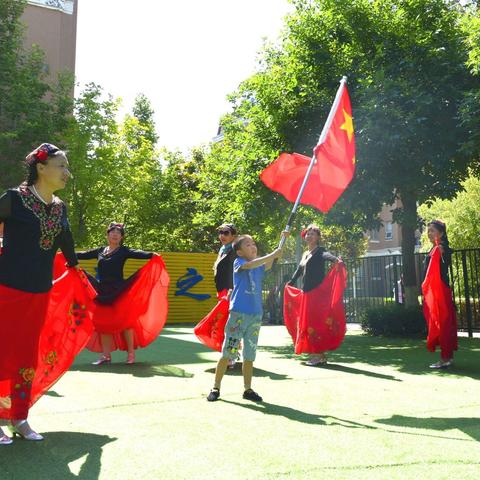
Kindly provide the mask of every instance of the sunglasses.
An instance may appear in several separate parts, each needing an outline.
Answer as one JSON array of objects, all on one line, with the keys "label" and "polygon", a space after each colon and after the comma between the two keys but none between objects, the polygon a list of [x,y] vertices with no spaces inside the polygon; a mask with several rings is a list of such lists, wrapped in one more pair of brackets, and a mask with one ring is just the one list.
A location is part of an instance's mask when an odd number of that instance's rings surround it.
[{"label": "sunglasses", "polygon": [[220,235],[230,235],[231,233],[231,231],[229,230],[219,230],[218,233]]}]

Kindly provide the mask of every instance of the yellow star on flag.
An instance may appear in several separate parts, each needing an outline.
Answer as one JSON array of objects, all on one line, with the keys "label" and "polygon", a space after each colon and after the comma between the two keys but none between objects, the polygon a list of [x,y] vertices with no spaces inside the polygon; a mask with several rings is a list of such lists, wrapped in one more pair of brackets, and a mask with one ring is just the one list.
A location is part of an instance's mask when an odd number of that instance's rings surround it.
[{"label": "yellow star on flag", "polygon": [[349,142],[351,142],[353,135],[354,131],[353,124],[352,116],[350,115],[343,109],[344,118],[345,122],[341,125],[340,129],[345,130],[347,134]]}]

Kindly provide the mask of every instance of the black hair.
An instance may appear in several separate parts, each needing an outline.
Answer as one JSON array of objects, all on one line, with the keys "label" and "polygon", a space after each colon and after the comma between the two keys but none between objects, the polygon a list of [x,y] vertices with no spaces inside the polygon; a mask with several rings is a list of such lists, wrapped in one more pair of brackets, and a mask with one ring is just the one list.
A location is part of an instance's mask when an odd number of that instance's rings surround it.
[{"label": "black hair", "polygon": [[226,229],[230,230],[231,234],[233,235],[237,235],[237,230],[235,225],[231,223],[224,223],[217,228],[217,232],[219,230]]},{"label": "black hair", "polygon": [[427,227],[432,226],[438,231],[442,234],[442,244],[445,244],[445,246],[449,247],[449,240],[447,235],[446,224],[443,222],[439,220],[433,220],[427,224]]},{"label": "black hair", "polygon": [[107,234],[114,229],[119,230],[122,236],[125,236],[125,225],[120,223],[115,222],[111,222],[107,228]]},{"label": "black hair", "polygon": [[245,239],[246,240],[248,238],[253,238],[249,235],[239,235],[234,241],[232,246],[235,253],[237,253],[240,248],[241,250],[241,245]]},{"label": "black hair", "polygon": [[321,235],[320,228],[315,224],[309,224],[308,226],[304,228],[301,232],[301,238],[304,239],[308,231],[310,231],[310,230],[318,234],[318,238],[317,244],[320,244],[321,239]]},{"label": "black hair", "polygon": [[[53,144],[43,143],[29,154],[27,155],[25,160],[26,170],[26,176],[25,180],[24,185],[30,186],[34,184],[38,179],[38,175],[37,164],[47,162],[49,158],[54,157],[58,155],[65,155],[65,152],[61,150]],[[42,159],[39,154],[39,152],[43,152],[47,155],[47,159]]]}]

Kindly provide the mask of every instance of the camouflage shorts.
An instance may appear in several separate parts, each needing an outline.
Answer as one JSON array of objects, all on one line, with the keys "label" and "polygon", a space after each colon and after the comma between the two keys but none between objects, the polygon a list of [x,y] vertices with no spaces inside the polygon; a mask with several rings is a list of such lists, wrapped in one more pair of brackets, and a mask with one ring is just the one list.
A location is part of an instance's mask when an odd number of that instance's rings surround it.
[{"label": "camouflage shorts", "polygon": [[238,352],[240,343],[243,339],[243,346],[242,355],[244,360],[250,361],[254,361],[256,357],[256,352],[261,324],[262,314],[247,314],[231,311],[225,327],[225,337],[222,349],[222,358],[236,359]]}]

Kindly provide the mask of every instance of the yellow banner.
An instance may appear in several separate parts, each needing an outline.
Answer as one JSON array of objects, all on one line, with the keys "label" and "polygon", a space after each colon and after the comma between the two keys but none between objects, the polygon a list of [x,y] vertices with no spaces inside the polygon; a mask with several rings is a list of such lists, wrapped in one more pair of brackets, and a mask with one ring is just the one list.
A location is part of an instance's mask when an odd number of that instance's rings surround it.
[{"label": "yellow banner", "polygon": [[[164,252],[160,254],[164,260],[170,277],[170,284],[168,293],[169,309],[167,323],[198,323],[213,307],[216,303],[216,292],[212,267],[217,255],[210,253],[184,253]],[[128,259],[124,268],[124,277],[127,278],[144,265],[146,260]],[[80,266],[95,276],[96,260],[81,260]]]}]

